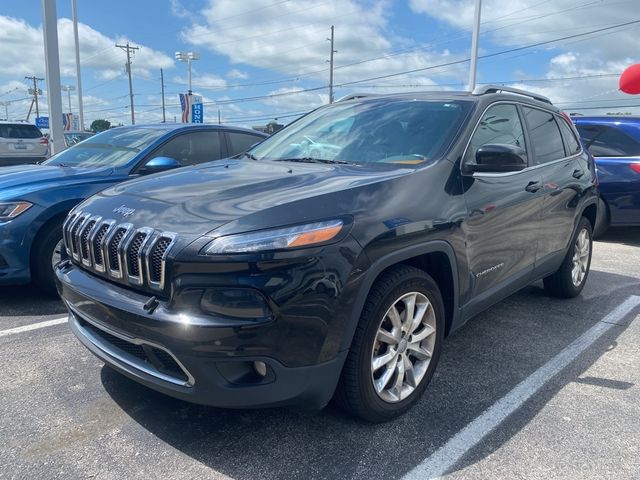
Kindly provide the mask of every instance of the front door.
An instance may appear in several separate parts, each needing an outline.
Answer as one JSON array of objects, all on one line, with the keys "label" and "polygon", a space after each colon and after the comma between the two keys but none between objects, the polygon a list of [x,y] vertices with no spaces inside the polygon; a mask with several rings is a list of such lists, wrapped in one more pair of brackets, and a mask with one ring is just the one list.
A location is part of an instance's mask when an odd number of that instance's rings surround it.
[{"label": "front door", "polygon": [[[463,225],[466,237],[471,287],[471,295],[477,303],[487,303],[507,287],[513,287],[528,280],[534,266],[540,227],[540,219],[543,200],[542,181],[539,169],[527,168],[519,172],[499,173],[474,173],[464,177],[465,197],[467,208],[467,217]],[[475,162],[476,151],[482,146],[488,144],[508,144],[517,146],[529,151],[518,106],[510,103],[497,103],[488,108],[477,126],[463,159],[464,164]]]}]

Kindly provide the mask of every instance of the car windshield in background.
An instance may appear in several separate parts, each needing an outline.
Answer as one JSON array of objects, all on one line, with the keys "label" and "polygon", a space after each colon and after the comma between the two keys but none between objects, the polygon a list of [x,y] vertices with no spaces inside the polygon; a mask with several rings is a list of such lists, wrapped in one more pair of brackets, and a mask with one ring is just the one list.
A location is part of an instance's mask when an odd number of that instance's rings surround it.
[{"label": "car windshield in background", "polygon": [[85,140],[55,155],[43,163],[49,165],[57,165],[86,168],[103,167],[117,167],[127,164],[143,149],[166,133],[164,129],[142,128],[119,128],[103,132]]},{"label": "car windshield in background", "polygon": [[42,133],[38,128],[33,125],[27,124],[0,124],[0,137],[5,138],[12,138],[33,139],[42,137]]},{"label": "car windshield in background", "polygon": [[260,144],[250,152],[256,159],[299,161],[325,163],[375,163],[418,164],[441,156],[444,148],[449,144],[453,135],[471,107],[467,101],[427,101],[408,99],[392,101],[380,99],[355,103],[335,104],[330,107],[318,109]]},{"label": "car windshield in background", "polygon": [[70,146],[74,145],[94,135],[87,133],[65,133],[64,135],[67,145]]}]

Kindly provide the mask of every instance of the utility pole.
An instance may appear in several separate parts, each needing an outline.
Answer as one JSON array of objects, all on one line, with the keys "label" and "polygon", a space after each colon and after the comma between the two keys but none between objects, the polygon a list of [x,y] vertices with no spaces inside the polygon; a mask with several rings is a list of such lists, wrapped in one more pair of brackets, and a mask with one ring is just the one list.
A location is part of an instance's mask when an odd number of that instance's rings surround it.
[{"label": "utility pole", "polygon": [[221,115],[220,108],[218,108],[218,124],[221,124]]},{"label": "utility pole", "polygon": [[137,47],[131,47],[128,41],[125,45],[116,44],[116,46],[126,52],[127,58],[126,66],[126,70],[128,74],[129,90],[130,101],[131,117],[131,121],[132,125],[135,124],[135,120],[134,103],[132,85],[131,59],[130,54],[140,49]]},{"label": "utility pole", "polygon": [[33,93],[36,111],[36,117],[39,117],[39,112],[38,95],[39,91],[37,86],[37,82],[39,81],[43,81],[45,79],[34,76],[25,76],[26,81],[27,80],[32,80],[33,82],[33,88],[31,93]]},{"label": "utility pole", "polygon": [[79,127],[80,131],[84,131],[84,122],[83,103],[82,86],[80,64],[80,55],[79,40],[77,16],[77,4],[76,0],[72,0],[72,17],[74,34],[75,50],[76,74],[76,78],[78,98]]},{"label": "utility pole", "polygon": [[161,67],[160,71],[161,77],[161,85],[162,105],[162,116],[163,118],[162,123],[166,123],[165,102],[165,94],[164,83],[163,70]]},{"label": "utility pole", "polygon": [[333,89],[334,57],[334,53],[337,53],[337,50],[334,50],[334,27],[332,24],[331,29],[331,37],[327,39],[330,43],[331,47],[330,54],[330,61],[329,59],[330,66],[329,89],[329,103],[333,103],[334,99]]},{"label": "utility pole", "polygon": [[4,106],[5,112],[5,120],[9,120],[8,109],[9,102],[7,101],[3,102],[0,102],[0,104]]},{"label": "utility pole", "polygon": [[59,59],[59,49],[57,27],[57,21],[56,0],[42,0],[41,4],[45,60],[46,82],[48,93],[47,97],[48,103],[49,125],[49,134],[50,150],[53,155],[65,149],[63,126],[62,98],[61,89]]},{"label": "utility pole", "polygon": [[479,34],[480,26],[481,8],[482,0],[475,0],[474,26],[473,27],[470,61],[469,82],[469,91],[474,91],[476,84],[476,78],[477,64],[478,52]]}]

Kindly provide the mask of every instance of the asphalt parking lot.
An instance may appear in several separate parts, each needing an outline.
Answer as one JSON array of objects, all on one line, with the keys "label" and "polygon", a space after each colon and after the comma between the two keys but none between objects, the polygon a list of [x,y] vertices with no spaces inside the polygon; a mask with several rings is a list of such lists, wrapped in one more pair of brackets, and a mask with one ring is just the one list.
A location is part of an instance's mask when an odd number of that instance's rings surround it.
[{"label": "asphalt parking lot", "polygon": [[77,342],[62,319],[64,310],[59,301],[41,298],[28,287],[0,289],[0,478],[186,478],[230,478],[242,480],[305,478],[424,478],[449,472],[445,478],[640,478],[640,228],[613,230],[595,245],[591,274],[581,297],[566,301],[546,297],[540,283],[532,285],[472,320],[448,339],[433,382],[418,406],[397,421],[375,426],[353,420],[332,405],[320,413],[283,409],[244,411],[223,410],[187,404],[146,389],[108,369]]}]

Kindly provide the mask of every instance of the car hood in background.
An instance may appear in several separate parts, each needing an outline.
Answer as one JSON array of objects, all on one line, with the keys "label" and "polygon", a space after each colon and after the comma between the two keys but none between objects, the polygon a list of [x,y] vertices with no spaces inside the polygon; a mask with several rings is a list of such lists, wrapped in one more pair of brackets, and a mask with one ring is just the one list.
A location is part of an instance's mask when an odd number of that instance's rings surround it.
[{"label": "car hood in background", "polygon": [[114,173],[112,168],[79,168],[43,165],[23,165],[21,166],[5,167],[0,170],[0,200],[6,199],[15,200],[22,199],[27,195],[42,190],[78,184],[103,182],[105,178]]}]

